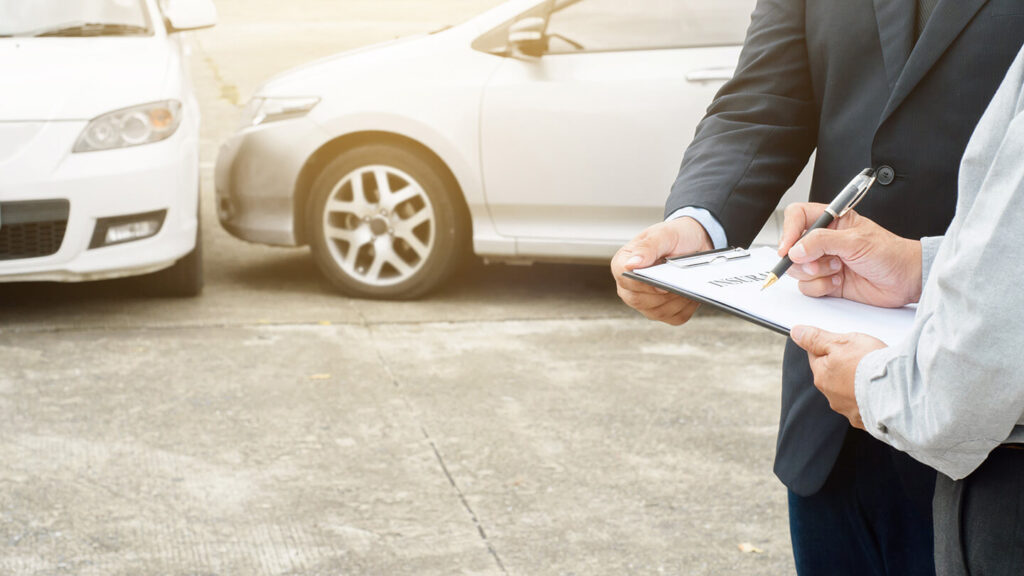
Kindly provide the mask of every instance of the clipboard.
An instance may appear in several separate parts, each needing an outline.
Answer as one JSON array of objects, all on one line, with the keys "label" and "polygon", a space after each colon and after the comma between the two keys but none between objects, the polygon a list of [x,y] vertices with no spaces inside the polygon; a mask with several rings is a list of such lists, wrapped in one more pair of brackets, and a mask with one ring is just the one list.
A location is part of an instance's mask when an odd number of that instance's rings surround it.
[{"label": "clipboard", "polygon": [[[715,308],[782,335],[789,337],[789,330],[780,324],[767,320],[725,303],[715,300],[693,291],[687,290],[671,284],[650,278],[627,270],[623,276],[654,286],[661,289]],[[729,247],[697,253],[689,255],[665,259],[667,264],[683,268],[691,268],[699,266],[711,266],[744,258],[750,258],[751,254],[748,250],[736,247]]]},{"label": "clipboard", "polygon": [[768,290],[761,291],[761,287],[779,258],[774,248],[762,247],[748,250],[733,247],[669,259],[655,266],[624,273],[624,276],[715,308],[787,337],[791,328],[798,324],[814,326],[836,333],[860,332],[873,336],[891,345],[901,340],[913,327],[916,307],[882,308],[834,297],[814,298],[800,294],[797,281],[786,274]]}]

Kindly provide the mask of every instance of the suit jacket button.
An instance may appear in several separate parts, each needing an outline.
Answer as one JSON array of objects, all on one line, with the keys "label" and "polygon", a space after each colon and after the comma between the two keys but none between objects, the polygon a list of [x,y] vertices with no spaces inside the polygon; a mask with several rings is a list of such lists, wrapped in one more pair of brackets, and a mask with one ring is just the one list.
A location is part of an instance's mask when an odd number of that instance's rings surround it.
[{"label": "suit jacket button", "polygon": [[877,182],[883,186],[887,186],[892,183],[895,178],[895,171],[891,166],[883,165],[876,170]]}]

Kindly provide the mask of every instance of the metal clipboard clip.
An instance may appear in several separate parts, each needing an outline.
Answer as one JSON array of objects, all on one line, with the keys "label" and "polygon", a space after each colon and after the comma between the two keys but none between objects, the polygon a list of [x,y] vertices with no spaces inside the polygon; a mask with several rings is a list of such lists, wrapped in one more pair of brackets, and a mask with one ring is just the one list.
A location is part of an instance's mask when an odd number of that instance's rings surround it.
[{"label": "metal clipboard clip", "polygon": [[715,264],[743,258],[750,257],[749,251],[743,248],[730,247],[688,255],[665,259],[667,263],[683,268],[688,268],[697,266]]}]

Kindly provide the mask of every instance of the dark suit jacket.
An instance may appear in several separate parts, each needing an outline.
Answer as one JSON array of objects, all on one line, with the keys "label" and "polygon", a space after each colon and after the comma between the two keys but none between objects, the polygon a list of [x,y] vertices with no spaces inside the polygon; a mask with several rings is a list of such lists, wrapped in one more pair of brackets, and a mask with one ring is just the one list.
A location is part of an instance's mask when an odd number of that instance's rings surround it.
[{"label": "dark suit jacket", "polygon": [[[817,152],[810,200],[827,203],[852,177],[865,167],[891,167],[892,180],[881,177],[857,210],[903,237],[917,238],[944,234],[955,208],[959,161],[971,133],[1024,40],[1024,3],[1019,0],[941,0],[915,45],[916,0],[758,0],[735,76],[716,96],[687,151],[666,207],[666,215],[686,206],[702,207],[722,223],[731,245],[748,245],[816,148]],[[849,424],[829,409],[826,399],[814,387],[805,353],[788,341],[784,360],[782,408],[775,472],[795,493],[806,495],[819,491],[833,465]]]}]

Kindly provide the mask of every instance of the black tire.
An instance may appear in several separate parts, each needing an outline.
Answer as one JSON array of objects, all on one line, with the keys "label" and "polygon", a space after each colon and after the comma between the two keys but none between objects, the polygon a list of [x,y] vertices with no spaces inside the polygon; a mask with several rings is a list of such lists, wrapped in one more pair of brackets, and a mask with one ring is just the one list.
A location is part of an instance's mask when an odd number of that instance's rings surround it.
[{"label": "black tire", "polygon": [[139,278],[143,292],[148,295],[162,297],[177,297],[186,298],[199,296],[202,292],[204,284],[201,224],[197,221],[196,243],[193,250],[170,267]]},{"label": "black tire", "polygon": [[[410,150],[386,144],[372,144],[346,151],[326,165],[314,182],[306,209],[306,221],[312,253],[319,270],[338,291],[349,296],[378,299],[411,299],[423,296],[436,288],[454,273],[468,252],[470,243],[469,220],[460,194],[454,182],[431,162]],[[409,199],[397,202],[404,195],[414,194]],[[350,240],[338,238],[340,233]]]}]

